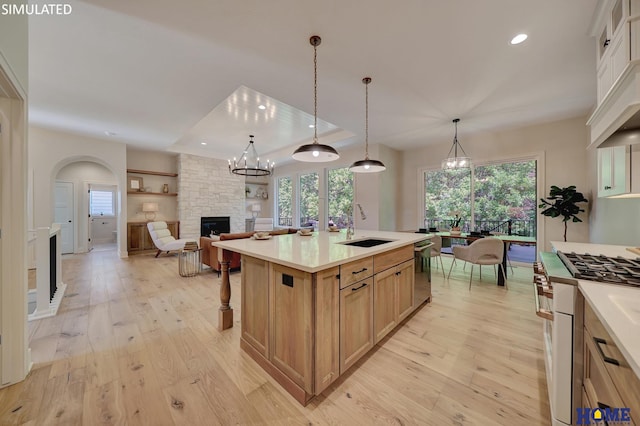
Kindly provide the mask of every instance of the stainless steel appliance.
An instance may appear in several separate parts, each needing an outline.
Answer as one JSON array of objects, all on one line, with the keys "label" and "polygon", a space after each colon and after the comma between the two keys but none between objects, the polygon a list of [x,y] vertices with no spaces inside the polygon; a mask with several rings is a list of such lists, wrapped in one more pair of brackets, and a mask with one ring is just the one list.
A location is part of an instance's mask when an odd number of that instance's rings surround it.
[{"label": "stainless steel appliance", "polygon": [[430,255],[430,250],[433,245],[428,239],[417,243],[414,246],[414,272],[415,276],[414,287],[414,308],[431,299],[431,278]]}]

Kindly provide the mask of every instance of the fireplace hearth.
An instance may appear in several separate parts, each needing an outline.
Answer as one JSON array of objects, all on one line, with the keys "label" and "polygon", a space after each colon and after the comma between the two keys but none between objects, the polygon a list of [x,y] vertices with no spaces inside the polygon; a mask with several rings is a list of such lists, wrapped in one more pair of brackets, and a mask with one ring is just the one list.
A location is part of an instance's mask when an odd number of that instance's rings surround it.
[{"label": "fireplace hearth", "polygon": [[210,236],[211,234],[218,235],[222,233],[230,233],[230,216],[222,216],[220,217],[201,217],[201,236]]}]

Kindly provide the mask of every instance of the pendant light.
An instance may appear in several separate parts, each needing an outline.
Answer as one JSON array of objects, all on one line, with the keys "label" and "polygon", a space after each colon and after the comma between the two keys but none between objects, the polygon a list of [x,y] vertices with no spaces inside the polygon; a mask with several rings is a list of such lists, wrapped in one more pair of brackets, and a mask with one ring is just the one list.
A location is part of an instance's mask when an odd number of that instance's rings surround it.
[{"label": "pendant light", "polygon": [[349,168],[351,172],[362,173],[370,173],[383,171],[387,168],[381,161],[369,159],[368,148],[368,86],[371,81],[371,77],[366,77],[361,80],[365,85],[365,159],[354,162]]},{"label": "pendant light", "polygon": [[292,155],[293,159],[306,162],[325,162],[337,160],[339,156],[338,152],[331,146],[318,143],[317,130],[317,47],[321,42],[321,38],[315,35],[310,38],[310,43],[314,48],[314,132],[313,143],[300,146]]},{"label": "pendant light", "polygon": [[[441,165],[442,169],[452,169],[469,168],[471,164],[471,158],[467,156],[467,154],[459,143],[457,137],[457,125],[460,120],[461,119],[457,118],[453,120],[455,127],[455,135],[453,140],[453,144],[448,154],[447,158],[442,161]],[[458,156],[458,147],[463,155],[464,156]],[[453,156],[451,155],[453,151]]]},{"label": "pendant light", "polygon": [[274,171],[274,163],[269,163],[268,159],[265,163],[261,163],[257,154],[254,144],[253,135],[249,135],[250,139],[249,143],[238,160],[234,156],[233,163],[228,159],[230,173],[246,176],[268,176]]}]

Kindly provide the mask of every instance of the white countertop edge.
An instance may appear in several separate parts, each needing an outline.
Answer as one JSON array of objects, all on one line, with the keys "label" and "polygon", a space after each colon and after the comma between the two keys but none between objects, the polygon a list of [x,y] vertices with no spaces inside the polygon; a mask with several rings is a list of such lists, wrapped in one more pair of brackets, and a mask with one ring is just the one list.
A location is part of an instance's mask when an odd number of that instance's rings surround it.
[{"label": "white countertop edge", "polygon": [[612,338],[636,375],[640,378],[640,337],[640,326],[632,323],[640,324],[640,315],[632,320],[610,299],[612,295],[621,297],[640,298],[640,289],[628,286],[601,283],[583,280],[579,280],[578,285],[583,295],[594,311],[596,315]]},{"label": "white countertop edge", "polygon": [[[358,260],[374,255],[382,253],[421,241],[433,238],[433,234],[412,233],[408,232],[373,231],[362,230],[356,232],[352,240],[353,241],[369,238],[385,238],[395,240],[388,243],[368,248],[360,247],[351,247],[352,253],[340,259],[323,261],[319,266],[312,266],[280,258],[273,254],[263,250],[266,246],[263,241],[258,241],[247,239],[243,239],[219,241],[213,241],[212,245],[224,249],[282,265],[310,273],[314,273],[353,261]],[[289,236],[291,238],[328,238],[332,233],[325,231],[316,231],[314,236],[304,237],[294,234],[274,235],[273,238],[281,238]],[[337,244],[336,241],[330,244]]]}]

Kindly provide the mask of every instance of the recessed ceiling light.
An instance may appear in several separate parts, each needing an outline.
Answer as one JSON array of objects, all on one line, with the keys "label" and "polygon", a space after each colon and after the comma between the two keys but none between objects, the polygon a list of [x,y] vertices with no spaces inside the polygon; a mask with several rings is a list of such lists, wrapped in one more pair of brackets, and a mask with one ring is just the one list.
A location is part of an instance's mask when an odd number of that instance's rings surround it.
[{"label": "recessed ceiling light", "polygon": [[313,124],[309,124],[308,128],[309,127],[310,128],[314,128],[315,126]]},{"label": "recessed ceiling light", "polygon": [[117,134],[117,133],[109,131],[105,131],[105,133],[104,131],[105,135],[110,136],[116,136]]},{"label": "recessed ceiling light", "polygon": [[201,145],[207,145],[207,143],[205,142],[201,142]]},{"label": "recessed ceiling light", "polygon": [[519,44],[523,42],[528,38],[527,34],[518,34],[512,39],[510,43],[513,45],[515,45]]},{"label": "recessed ceiling light", "polygon": [[262,110],[266,109],[266,106],[264,105],[259,105],[258,108]]}]

